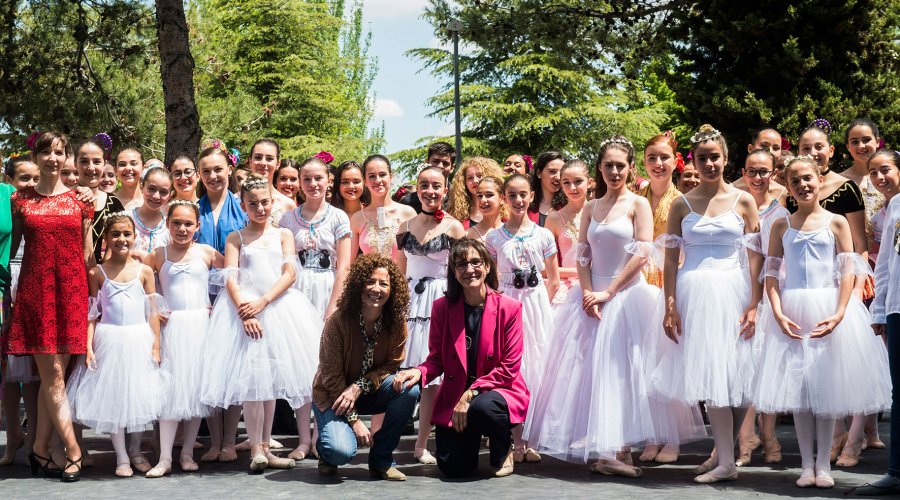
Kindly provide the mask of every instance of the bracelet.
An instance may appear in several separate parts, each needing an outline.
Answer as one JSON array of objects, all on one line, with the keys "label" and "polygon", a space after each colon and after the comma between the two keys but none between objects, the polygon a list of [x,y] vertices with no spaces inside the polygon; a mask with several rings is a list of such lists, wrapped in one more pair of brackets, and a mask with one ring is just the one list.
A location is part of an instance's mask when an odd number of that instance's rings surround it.
[{"label": "bracelet", "polygon": [[356,410],[352,410],[346,415],[346,419],[348,423],[352,424],[359,420],[359,415],[357,411]]}]

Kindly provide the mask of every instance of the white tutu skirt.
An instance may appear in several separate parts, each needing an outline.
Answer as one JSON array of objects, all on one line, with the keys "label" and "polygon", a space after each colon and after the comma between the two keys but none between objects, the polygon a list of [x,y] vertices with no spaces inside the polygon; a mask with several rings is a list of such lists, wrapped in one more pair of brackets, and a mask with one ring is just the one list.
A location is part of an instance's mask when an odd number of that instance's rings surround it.
[{"label": "white tutu skirt", "polygon": [[[241,404],[247,401],[266,401],[284,399],[295,409],[312,402],[312,384],[318,365],[319,342],[324,323],[307,298],[296,289],[289,289],[266,307],[257,317],[262,326],[262,337],[255,340],[246,334],[236,307],[227,293],[221,293],[215,302],[204,352],[201,402],[206,405],[221,408]],[[245,293],[245,300],[255,300]]]},{"label": "white tutu skirt", "polygon": [[520,370],[529,391],[534,392],[540,385],[543,373],[543,359],[545,351],[549,346],[553,317],[547,290],[542,283],[538,286],[533,288],[526,286],[522,290],[510,285],[500,285],[500,290],[507,296],[523,303],[522,313],[523,329],[523,356]]},{"label": "white tutu skirt", "polygon": [[30,355],[21,356],[7,355],[7,371],[4,380],[8,383],[23,383],[40,382],[40,377],[36,368],[33,367],[33,357]]},{"label": "white tutu skirt", "polygon": [[303,293],[313,306],[317,312],[320,318],[324,320],[325,314],[332,295],[335,279],[335,272],[331,271],[324,271],[320,272],[301,269],[297,275],[296,287]]},{"label": "white tutu skirt", "polygon": [[786,290],[782,294],[783,314],[802,328],[796,334],[803,336],[803,340],[790,338],[781,331],[770,308],[766,307],[758,326],[767,333],[761,351],[753,401],[758,411],[769,413],[810,412],[817,416],[828,418],[838,418],[853,414],[873,414],[890,408],[892,388],[886,348],[881,338],[875,335],[870,326],[871,319],[863,303],[852,295],[843,319],[831,334],[817,339],[809,338],[816,324],[833,315],[836,309],[839,291],[835,288]]},{"label": "white tutu skirt", "polygon": [[[444,277],[424,282],[425,289],[422,294],[415,293],[414,288],[419,281],[415,279],[410,282],[410,300],[409,313],[407,321],[407,330],[406,357],[403,363],[403,369],[417,367],[425,361],[429,353],[429,342],[431,314],[434,301],[444,296],[447,286],[447,281]],[[442,380],[442,375],[431,382],[428,386],[438,386]]]},{"label": "white tutu skirt", "polygon": [[113,433],[123,428],[130,432],[144,431],[147,425],[157,421],[173,382],[168,374],[161,370],[151,355],[155,336],[148,323],[121,326],[98,323],[93,338],[93,347],[96,363],[96,372],[86,368],[84,354],[78,357],[77,365],[67,383],[67,395],[72,414],[70,420],[103,433]]},{"label": "white tutu skirt", "polygon": [[[644,350],[645,338],[662,332],[655,310],[659,301],[660,290],[640,279],[602,306],[601,320],[589,318],[582,308],[582,293],[579,285],[571,288],[566,302],[556,310],[552,338],[545,353],[543,381],[533,394],[525,426],[524,438],[541,451],[555,457],[577,463],[585,463],[590,459],[608,457],[625,447],[651,440],[675,445],[707,437],[699,412],[682,411],[687,419],[679,421],[682,416],[675,409],[688,410],[683,404],[662,404],[652,398]],[[658,429],[668,431],[670,427],[676,431],[666,435],[659,434]],[[655,419],[671,425],[656,425]]]},{"label": "white tutu skirt", "polygon": [[577,277],[560,279],[558,288],[556,294],[552,300],[551,307],[554,312],[562,307],[566,302],[566,300],[573,287],[578,286],[579,282]]},{"label": "white tutu skirt", "polygon": [[[653,374],[652,384],[661,397],[691,404],[701,401],[712,407],[744,407],[750,404],[756,362],[760,339],[755,337],[748,340],[740,333],[739,319],[752,299],[748,273],[739,267],[730,270],[712,269],[678,271],[676,290],[676,309],[680,315],[682,330],[677,344],[668,339],[657,355],[660,361]],[[664,296],[660,296],[660,310],[664,311]]]},{"label": "white tutu skirt", "polygon": [[209,323],[209,310],[205,309],[172,311],[168,321],[161,333],[161,369],[172,377],[173,385],[168,393],[159,419],[178,421],[210,416],[213,412],[212,408],[201,403],[202,363]]}]

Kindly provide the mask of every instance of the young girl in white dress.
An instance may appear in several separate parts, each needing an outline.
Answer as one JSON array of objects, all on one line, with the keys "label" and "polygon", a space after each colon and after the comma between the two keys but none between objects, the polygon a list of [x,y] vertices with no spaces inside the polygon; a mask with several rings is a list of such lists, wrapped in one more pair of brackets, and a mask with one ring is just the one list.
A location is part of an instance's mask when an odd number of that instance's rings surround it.
[{"label": "young girl in white dress", "polygon": [[[707,124],[690,140],[693,161],[700,176],[700,184],[687,194],[673,201],[668,218],[666,239],[672,246],[666,250],[664,271],[665,313],[664,327],[667,336],[674,342],[662,356],[653,374],[653,385],[661,396],[693,404],[704,399],[718,453],[695,470],[695,482],[706,483],[738,479],[734,456],[734,443],[750,403],[751,386],[755,370],[752,338],[755,332],[756,312],[762,296],[762,284],[749,276],[758,276],[762,266],[762,255],[744,249],[745,234],[758,232],[759,227],[757,206],[752,197],[726,183],[722,176],[727,159],[727,145],[721,133]],[[750,272],[740,263],[749,257]],[[683,240],[684,263],[679,268]]]},{"label": "young girl in white dress", "polygon": [[869,260],[874,263],[877,259],[881,244],[884,227],[890,201],[900,192],[900,164],[898,164],[898,155],[895,151],[887,150],[881,150],[871,156],[868,162],[868,172],[871,183],[885,198],[884,205],[872,216],[871,223],[873,230],[873,239],[872,250],[869,254]]},{"label": "young girl in white dress", "polygon": [[136,224],[137,232],[135,244],[135,256],[142,258],[154,249],[166,246],[171,240],[166,225],[166,219],[163,211],[173,193],[173,177],[164,167],[155,166],[143,171],[140,183],[143,203],[139,206],[130,210],[130,214]]},{"label": "young girl in white dress", "polygon": [[[771,413],[793,412],[803,469],[796,484],[801,487],[831,488],[834,484],[830,471],[829,453],[835,419],[859,412],[874,414],[889,408],[891,403],[891,383],[886,350],[870,326],[871,318],[862,301],[852,293],[855,281],[872,274],[869,264],[853,250],[853,240],[847,219],[823,209],[818,202],[818,193],[823,180],[817,164],[810,156],[800,156],[787,163],[785,177],[790,191],[799,209],[788,219],[780,219],[773,224],[765,268],[766,291],[770,302],[757,327],[766,333],[759,361],[753,401],[759,411]],[[813,456],[814,441],[818,450],[817,460]],[[858,447],[862,441],[850,445]]]},{"label": "young girl in white dress", "polygon": [[[557,249],[552,233],[534,223],[528,216],[528,208],[534,197],[529,177],[521,174],[513,174],[506,179],[503,190],[504,200],[510,209],[510,219],[499,229],[492,232],[487,236],[485,244],[500,274],[500,290],[506,295],[523,303],[523,316],[524,344],[521,372],[530,391],[536,390],[540,385],[543,375],[543,355],[549,346],[552,321],[550,298],[555,296],[559,283]],[[515,444],[514,461],[518,463],[524,461],[539,462],[541,458],[534,448],[527,448],[522,436],[522,426],[517,426],[513,430]],[[547,276],[546,286],[541,274],[544,270]]]},{"label": "young girl in white dress", "polygon": [[[417,193],[422,205],[422,213],[400,225],[398,237],[398,266],[407,277],[410,289],[410,301],[407,323],[406,357],[400,369],[408,369],[424,363],[429,353],[429,337],[432,303],[443,295],[447,288],[447,261],[451,246],[458,240],[465,237],[465,230],[460,222],[441,211],[441,205],[448,189],[446,175],[441,167],[429,166],[418,173],[417,180]],[[427,450],[428,439],[431,432],[431,417],[436,393],[442,379],[439,377],[422,389],[419,405],[419,426],[417,440],[414,447],[414,456],[421,464],[434,464],[438,461]]]},{"label": "young girl in white dress", "polygon": [[161,336],[161,369],[173,378],[173,388],[168,392],[160,417],[160,448],[158,465],[146,473],[146,477],[160,477],[170,472],[172,467],[172,453],[179,422],[184,422],[184,439],[179,461],[182,470],[188,472],[199,470],[193,458],[194,445],[202,418],[210,416],[214,409],[201,403],[202,357],[198,355],[204,351],[209,324],[209,282],[210,268],[224,268],[224,257],[212,247],[194,242],[194,237],[199,229],[199,205],[187,200],[176,200],[170,204],[167,216],[167,229],[172,239],[170,245],[152,250],[144,262],[157,273],[162,294],[171,310],[164,312]]},{"label": "young girl in white dress", "polygon": [[475,197],[477,206],[482,218],[478,224],[470,225],[465,236],[470,239],[477,239],[483,243],[490,232],[500,228],[509,217],[509,210],[502,198],[502,192],[503,182],[499,177],[488,176],[481,179],[478,184]]},{"label": "young girl in white dress", "polygon": [[[301,189],[305,196],[305,202],[282,217],[279,226],[292,232],[301,267],[297,271],[297,283],[299,290],[313,303],[319,318],[326,319],[335,311],[337,300],[341,293],[351,260],[350,245],[350,228],[348,216],[325,201],[328,184],[328,167],[319,157],[310,157],[298,166]],[[316,436],[310,433],[311,405],[305,405],[295,411],[299,435],[299,446],[287,457],[300,461],[311,453],[316,454],[312,446]]]},{"label": "young girl in white dress", "polygon": [[241,204],[249,218],[248,226],[227,236],[225,259],[226,268],[222,272],[225,293],[220,293],[215,302],[204,352],[201,403],[218,408],[243,403],[244,417],[251,446],[251,471],[259,472],[267,468],[292,468],[295,460],[275,457],[269,450],[276,399],[285,399],[295,410],[312,402],[312,382],[318,363],[319,338],[324,324],[311,303],[294,285],[298,266],[293,237],[289,230],[272,228],[269,221],[273,204],[271,188],[266,179],[254,174],[241,185]]},{"label": "young girl in white dress", "polygon": [[590,174],[590,168],[584,161],[575,159],[566,162],[560,171],[560,179],[561,189],[569,202],[557,211],[548,215],[544,227],[553,234],[559,252],[558,256],[560,281],[558,291],[551,301],[555,310],[565,302],[569,290],[578,284],[575,249],[579,239],[582,211],[586,203],[588,190],[593,187],[593,180]]},{"label": "young girl in white dress", "polygon": [[[170,377],[159,368],[160,348],[159,311],[167,309],[161,296],[155,293],[155,279],[151,268],[136,261],[130,255],[135,243],[135,229],[132,219],[123,212],[106,216],[104,233],[108,255],[104,264],[95,267],[87,274],[91,298],[88,331],[88,350],[67,382],[67,394],[71,407],[72,421],[110,435],[116,454],[117,464],[115,475],[129,478],[133,473],[131,465],[146,464],[146,460],[140,453],[140,435],[147,425],[157,421],[172,383]],[[131,433],[131,449],[126,451],[125,432]]]}]

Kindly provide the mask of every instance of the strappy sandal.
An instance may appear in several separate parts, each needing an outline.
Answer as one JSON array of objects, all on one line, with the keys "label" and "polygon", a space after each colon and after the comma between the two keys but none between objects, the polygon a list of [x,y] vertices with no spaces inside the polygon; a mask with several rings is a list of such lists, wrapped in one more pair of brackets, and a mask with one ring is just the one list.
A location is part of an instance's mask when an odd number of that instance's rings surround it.
[{"label": "strappy sandal", "polygon": [[84,458],[83,456],[76,460],[72,460],[67,457],[66,460],[66,465],[65,469],[67,469],[71,466],[75,466],[76,470],[73,472],[67,472],[64,470],[59,481],[68,483],[73,482],[78,482],[82,475],[82,467]]},{"label": "strappy sandal", "polygon": [[[32,476],[36,476],[38,469],[42,470],[45,476],[50,477],[62,477],[62,469],[58,468],[59,467],[50,468],[50,464],[56,465],[51,459],[38,455],[33,450],[29,455]],[[44,461],[43,466],[37,461],[40,460]]]},{"label": "strappy sandal", "polygon": [[130,462],[124,462],[119,464],[118,463],[115,473],[116,476],[122,478],[133,477],[133,470],[131,466]]}]

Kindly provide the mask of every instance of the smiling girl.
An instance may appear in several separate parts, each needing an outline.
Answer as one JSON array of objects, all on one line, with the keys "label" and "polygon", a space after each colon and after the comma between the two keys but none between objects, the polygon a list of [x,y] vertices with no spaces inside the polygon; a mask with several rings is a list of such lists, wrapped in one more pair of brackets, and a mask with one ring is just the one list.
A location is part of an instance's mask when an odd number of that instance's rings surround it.
[{"label": "smiling girl", "polygon": [[392,177],[391,165],[387,158],[381,155],[371,155],[364,162],[362,166],[365,182],[372,199],[370,204],[352,216],[350,220],[352,235],[351,256],[356,256],[360,249],[365,253],[381,253],[397,259],[397,241],[396,237],[400,224],[416,216],[416,211],[411,207],[393,201],[390,196]]},{"label": "smiling girl", "polygon": [[231,168],[227,155],[222,149],[215,147],[210,147],[201,152],[198,158],[198,167],[201,183],[197,190],[201,197],[198,203],[200,208],[200,226],[198,242],[209,245],[221,253],[225,252],[225,246],[227,235],[246,226],[247,216],[240,207],[240,201],[231,188],[235,181],[231,174]]},{"label": "smiling girl", "polygon": [[122,202],[126,210],[130,210],[139,206],[144,202],[140,188],[140,183],[141,175],[144,169],[143,156],[137,149],[128,148],[120,151],[116,158],[116,176],[119,182],[119,188],[115,193],[116,197]]},{"label": "smiling girl", "polygon": [[900,154],[890,150],[880,150],[869,158],[868,165],[869,179],[871,183],[885,198],[884,206],[874,214],[871,220],[874,238],[872,249],[868,258],[873,262],[877,262],[877,258],[880,249],[885,220],[890,200],[900,192]]},{"label": "smiling girl", "polygon": [[94,216],[92,225],[94,254],[98,263],[103,261],[103,246],[105,242],[101,236],[104,228],[104,220],[107,214],[120,212],[124,210],[122,202],[115,196],[99,189],[101,179],[105,165],[105,152],[102,146],[92,139],[83,142],[75,148],[75,163],[77,168],[80,185],[89,188],[95,196],[94,207]]},{"label": "smiling girl", "polygon": [[301,203],[301,196],[300,175],[299,171],[300,165],[296,160],[282,160],[274,175],[274,186],[277,191],[284,195],[295,203]]},{"label": "smiling girl", "polygon": [[476,200],[476,190],[481,179],[487,176],[502,177],[502,171],[497,163],[489,158],[479,157],[472,157],[463,162],[455,179],[461,179],[465,182],[456,182],[452,184],[447,204],[449,214],[462,223],[463,227],[467,229],[481,221],[482,215],[478,208]]},{"label": "smiling girl", "polygon": [[[676,151],[677,144],[669,132],[652,137],[646,144],[644,150],[644,164],[649,177],[648,185],[637,191],[638,195],[647,199],[653,211],[653,240],[666,232],[669,211],[673,201],[682,195],[673,182],[673,173],[677,171],[683,173],[685,169],[685,165],[680,155]],[[648,268],[644,270],[645,277],[649,283],[661,288],[663,281],[663,273],[651,259]]]},{"label": "smiling girl", "polygon": [[502,197],[503,182],[499,177],[487,176],[480,181],[476,190],[476,202],[483,219],[476,225],[470,226],[465,237],[471,239],[477,239],[483,243],[489,233],[501,227],[509,217],[509,209]]},{"label": "smiling girl", "polygon": [[137,228],[137,233],[134,247],[135,255],[142,258],[153,249],[167,245],[171,240],[165,222],[165,216],[162,211],[165,207],[172,193],[172,175],[162,167],[152,166],[145,172],[140,182],[144,203],[138,207],[130,210],[130,214],[134,220]]},{"label": "smiling girl", "polygon": [[558,249],[561,256],[559,272],[560,282],[559,288],[552,301],[555,308],[563,304],[570,289],[578,283],[575,248],[578,242],[578,237],[581,226],[581,215],[586,202],[587,192],[594,185],[590,173],[590,167],[584,162],[580,160],[571,160],[566,162],[560,172],[561,188],[568,200],[567,204],[558,211],[551,214],[547,219],[545,227],[553,234]]},{"label": "smiling girl", "polygon": [[546,219],[553,211],[558,210],[568,201],[565,196],[560,190],[560,178],[559,173],[565,162],[563,154],[557,151],[547,151],[540,154],[530,174],[531,191],[535,194],[529,202],[528,213],[529,219],[541,227],[545,226]]},{"label": "smiling girl", "polygon": [[331,204],[336,208],[344,211],[350,218],[371,202],[371,196],[365,185],[362,167],[355,161],[350,160],[344,162],[339,165],[333,177],[332,193],[333,193]]},{"label": "smiling girl", "polygon": [[170,203],[176,200],[182,200],[196,203],[199,199],[197,193],[197,189],[199,181],[199,173],[192,159],[186,155],[180,155],[173,160],[169,168],[173,178],[174,184],[174,196],[171,197]]}]

